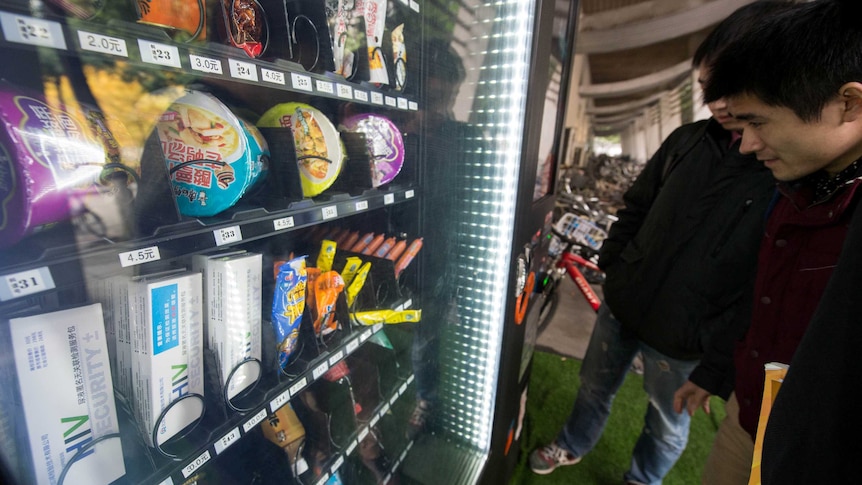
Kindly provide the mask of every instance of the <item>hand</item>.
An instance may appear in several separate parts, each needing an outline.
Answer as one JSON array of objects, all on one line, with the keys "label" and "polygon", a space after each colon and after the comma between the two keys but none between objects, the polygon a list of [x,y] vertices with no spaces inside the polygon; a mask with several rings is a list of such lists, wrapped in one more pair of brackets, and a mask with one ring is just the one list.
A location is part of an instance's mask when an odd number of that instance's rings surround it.
[{"label": "hand", "polygon": [[690,416],[693,416],[696,410],[701,406],[707,414],[710,414],[709,399],[711,395],[710,393],[690,381],[688,381],[675,392],[673,405],[674,409],[677,413],[681,413],[684,406]]}]

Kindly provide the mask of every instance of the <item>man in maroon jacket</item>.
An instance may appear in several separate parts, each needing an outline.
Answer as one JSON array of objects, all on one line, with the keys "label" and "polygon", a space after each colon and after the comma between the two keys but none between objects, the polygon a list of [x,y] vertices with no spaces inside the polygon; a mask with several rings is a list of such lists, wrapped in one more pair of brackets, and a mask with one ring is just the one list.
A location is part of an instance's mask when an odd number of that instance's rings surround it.
[{"label": "man in maroon jacket", "polygon": [[862,170],[862,32],[856,24],[858,7],[848,0],[823,0],[803,5],[768,21],[731,45],[716,60],[704,97],[708,101],[722,97],[728,99],[730,113],[745,123],[740,151],[753,153],[768,167],[779,182],[761,243],[749,322],[741,322],[736,333],[710,351],[675,395],[675,410],[692,414],[701,406],[708,412],[708,398],[733,376],[733,393],[727,403],[727,418],[721,425],[703,474],[704,484],[747,484],[764,387],[764,364],[772,361],[790,363],[835,267],[859,196]]}]

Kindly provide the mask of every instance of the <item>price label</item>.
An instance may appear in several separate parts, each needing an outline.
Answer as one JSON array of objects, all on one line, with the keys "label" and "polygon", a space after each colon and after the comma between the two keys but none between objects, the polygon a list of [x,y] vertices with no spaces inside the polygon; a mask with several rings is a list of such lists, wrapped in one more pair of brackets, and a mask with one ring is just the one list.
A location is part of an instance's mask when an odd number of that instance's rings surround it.
[{"label": "price label", "polygon": [[371,93],[371,102],[374,104],[383,104],[384,102],[384,98],[382,93],[372,92]]},{"label": "price label", "polygon": [[234,428],[233,430],[215,442],[214,448],[215,446],[216,455],[220,455],[223,451],[236,442],[240,437],[240,433],[239,428]]},{"label": "price label", "polygon": [[404,309],[404,305],[402,304],[398,305],[393,309],[398,312],[405,310]]},{"label": "price label", "polygon": [[408,309],[411,308],[412,304],[412,299],[409,299],[405,301],[403,305],[404,305],[404,309]]},{"label": "price label", "polygon": [[2,277],[5,283],[4,285],[0,286],[0,301],[7,301],[13,299],[56,288],[48,267],[42,267],[37,269],[24,271],[8,275]]},{"label": "price label", "polygon": [[354,98],[357,100],[364,102],[368,102],[369,98],[368,92],[359,90],[354,90]]},{"label": "price label", "polygon": [[415,192],[412,188],[411,190],[407,190],[405,193],[405,199],[410,199],[414,197],[415,196]]},{"label": "price label", "polygon": [[211,459],[211,455],[208,449],[193,461],[182,469],[183,477],[188,478],[197,471],[197,470]]},{"label": "price label", "polygon": [[174,485],[172,480],[171,477],[167,477],[166,479],[162,481],[159,485]]},{"label": "price label", "polygon": [[321,209],[322,219],[326,220],[334,218],[338,216],[337,206],[328,206]]},{"label": "price label", "polygon": [[376,333],[382,330],[384,325],[383,323],[377,323],[379,324],[375,324],[372,328],[373,332]]},{"label": "price label", "polygon": [[381,409],[380,413],[381,417],[387,413],[388,413],[391,407],[390,403],[388,402],[387,401]]},{"label": "price label", "polygon": [[191,68],[194,70],[212,74],[223,74],[222,62],[218,59],[190,54],[189,57]]},{"label": "price label", "polygon": [[414,101],[410,101],[409,100],[408,105],[409,110],[415,111],[418,110],[418,103]]},{"label": "price label", "polygon": [[420,7],[418,2],[414,0],[410,0],[410,8],[416,12],[420,12]]},{"label": "price label", "polygon": [[398,391],[399,395],[403,395],[405,391],[406,391],[408,386],[406,382],[403,382]]},{"label": "price label", "polygon": [[316,87],[317,91],[329,94],[334,94],[334,86],[332,82],[321,80],[316,80]]},{"label": "price label", "polygon": [[336,87],[337,96],[341,98],[349,99],[353,99],[353,90],[351,86],[342,84],[337,84]]},{"label": "price label", "polygon": [[400,97],[398,98],[397,99],[397,105],[399,109],[406,110],[408,109],[408,101],[406,98]]},{"label": "price label", "polygon": [[372,334],[372,330],[370,329],[368,329],[364,331],[363,332],[360,336],[360,341],[363,342],[367,340]]},{"label": "price label", "polygon": [[388,106],[393,107],[397,107],[397,101],[395,97],[387,96],[385,96],[385,104]]},{"label": "price label", "polygon": [[414,375],[412,373],[411,376],[410,374],[406,380],[407,384],[408,384],[412,383],[414,379]]},{"label": "price label", "polygon": [[264,420],[267,414],[266,409],[263,409],[255,415],[250,419],[243,424],[242,428],[245,433],[249,432],[252,428]]},{"label": "price label", "polygon": [[284,405],[289,402],[290,398],[290,389],[286,390],[270,402],[270,409],[273,414]]},{"label": "price label", "polygon": [[313,370],[312,375],[313,379],[315,380],[319,378],[326,373],[329,369],[329,364],[326,362],[323,363]]},{"label": "price label", "polygon": [[333,462],[333,463],[331,467],[331,471],[334,472],[338,470],[343,464],[345,460],[344,459],[343,455]]},{"label": "price label", "polygon": [[401,0],[401,1],[404,5],[408,5],[409,7],[409,0]]},{"label": "price label", "polygon": [[362,211],[368,209],[369,206],[368,201],[357,201],[355,205],[355,210],[358,211]]},{"label": "price label", "polygon": [[370,431],[368,427],[364,427],[358,436],[358,441],[361,442],[367,437]]},{"label": "price label", "polygon": [[298,394],[307,384],[307,378],[304,377],[292,385],[289,389],[291,395],[294,396]]},{"label": "price label", "polygon": [[257,66],[252,63],[232,59],[228,59],[230,73],[231,77],[251,81],[258,81],[258,77]]},{"label": "price label", "polygon": [[375,414],[373,418],[371,419],[370,424],[371,427],[375,426],[379,421],[380,417],[380,415],[379,414]]},{"label": "price label", "polygon": [[141,55],[142,61],[146,63],[171,67],[182,68],[178,47],[149,41],[139,39],[138,43]]},{"label": "price label", "polygon": [[358,445],[358,441],[357,440],[353,440],[348,446],[345,451],[345,455],[349,456],[350,455],[351,455]]},{"label": "price label", "polygon": [[124,57],[128,57],[127,45],[124,39],[102,35],[84,31],[78,31],[78,36],[81,49],[94,52]]},{"label": "price label", "polygon": [[392,396],[389,401],[389,405],[394,405],[400,395],[396,394]]},{"label": "price label", "polygon": [[272,69],[261,68],[261,77],[263,81],[275,84],[282,85],[286,85],[286,80],[285,76],[283,72],[271,70]]},{"label": "price label", "polygon": [[119,253],[119,259],[122,267],[127,267],[149,262],[160,260],[160,254],[157,246],[149,247],[131,251]]},{"label": "price label", "polygon": [[395,195],[391,193],[384,195],[384,205],[394,204],[395,200]]},{"label": "price label", "polygon": [[339,362],[343,357],[343,351],[339,351],[329,358],[329,365],[332,366]]},{"label": "price label", "polygon": [[67,49],[61,25],[56,22],[3,12],[0,12],[0,24],[3,30],[5,39],[10,42],[47,47],[64,50]]},{"label": "price label", "polygon": [[302,75],[297,73],[291,73],[291,82],[294,89],[310,92],[313,92],[312,81],[311,77],[306,75]]},{"label": "price label", "polygon": [[221,246],[227,244],[240,241],[242,240],[242,234],[239,225],[218,229],[213,232],[215,239],[216,246]]},{"label": "price label", "polygon": [[320,477],[320,479],[314,484],[317,485],[325,485],[329,479],[330,477],[330,473],[328,472],[324,474]]},{"label": "price label", "polygon": [[295,226],[294,219],[291,215],[291,217],[280,218],[273,221],[274,230],[278,231],[291,228]]},{"label": "price label", "polygon": [[399,457],[399,462],[403,462],[407,455],[408,449],[404,449]]},{"label": "price label", "polygon": [[347,353],[349,354],[353,352],[358,348],[359,344],[358,340],[355,339],[353,340],[347,344],[346,349]]}]

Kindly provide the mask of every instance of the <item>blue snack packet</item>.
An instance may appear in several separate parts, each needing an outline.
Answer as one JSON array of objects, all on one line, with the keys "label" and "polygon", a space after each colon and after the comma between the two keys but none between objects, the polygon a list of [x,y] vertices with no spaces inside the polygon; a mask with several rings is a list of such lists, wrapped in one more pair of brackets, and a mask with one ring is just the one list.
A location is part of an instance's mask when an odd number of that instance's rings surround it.
[{"label": "blue snack packet", "polygon": [[301,322],[305,307],[307,281],[306,262],[306,256],[300,256],[281,265],[278,270],[272,309],[272,323],[275,331],[278,344],[278,359],[279,365],[282,370],[286,368],[296,347]]}]

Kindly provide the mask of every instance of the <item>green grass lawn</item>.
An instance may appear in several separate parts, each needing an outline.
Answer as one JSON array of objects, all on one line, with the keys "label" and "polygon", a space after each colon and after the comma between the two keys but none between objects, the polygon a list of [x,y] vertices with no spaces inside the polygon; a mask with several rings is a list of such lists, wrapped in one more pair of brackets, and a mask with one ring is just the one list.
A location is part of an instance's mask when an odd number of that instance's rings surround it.
[{"label": "green grass lawn", "polygon": [[[554,439],[570,413],[580,381],[578,375],[581,361],[536,351],[529,389],[522,441],[521,455],[510,485],[537,484],[619,485],[629,465],[631,451],[642,427],[648,398],[642,388],[643,378],[631,372],[618,393],[613,405],[611,415],[602,437],[594,449],[577,465],[559,468],[549,475],[541,476],[530,471],[527,463],[528,455],[535,447],[549,442]],[[701,483],[700,473],[711,446],[717,425],[725,415],[723,401],[714,397],[711,402],[712,415],[706,415],[701,409],[692,419],[689,442],[686,450],[664,481],[664,485],[695,485]]]}]

